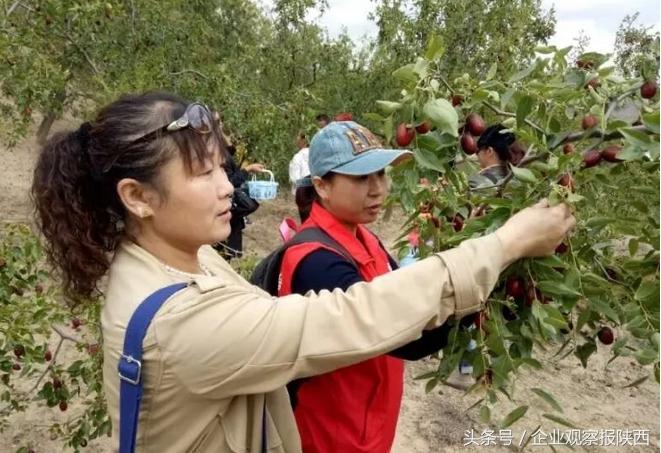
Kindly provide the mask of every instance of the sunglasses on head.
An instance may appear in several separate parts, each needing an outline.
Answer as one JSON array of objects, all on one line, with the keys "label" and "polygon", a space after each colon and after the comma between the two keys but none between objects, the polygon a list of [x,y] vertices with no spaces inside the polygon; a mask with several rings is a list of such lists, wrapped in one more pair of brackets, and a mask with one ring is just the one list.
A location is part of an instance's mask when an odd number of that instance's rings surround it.
[{"label": "sunglasses on head", "polygon": [[209,134],[212,130],[213,116],[209,109],[203,104],[196,102],[187,106],[183,115],[174,121],[144,135],[133,141],[133,143],[150,138],[159,133],[179,131],[188,127],[200,134]]},{"label": "sunglasses on head", "polygon": [[[131,141],[128,145],[131,145],[140,142],[149,140],[157,136],[167,132],[175,132],[189,127],[199,134],[208,134],[212,132],[214,119],[213,115],[206,105],[198,102],[195,102],[188,105],[183,115],[177,119],[169,123]],[[103,169],[103,173],[107,173],[115,163],[119,155]]]}]

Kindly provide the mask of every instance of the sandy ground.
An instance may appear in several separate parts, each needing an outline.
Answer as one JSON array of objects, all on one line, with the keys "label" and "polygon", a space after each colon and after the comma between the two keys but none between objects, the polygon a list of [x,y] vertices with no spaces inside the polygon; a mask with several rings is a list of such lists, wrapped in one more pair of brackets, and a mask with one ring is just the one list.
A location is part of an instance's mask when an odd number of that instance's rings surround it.
[{"label": "sandy ground", "polygon": [[[523,435],[530,436],[539,425],[547,433],[555,429],[565,431],[569,429],[542,417],[543,412],[552,412],[541,399],[528,390],[540,386],[555,396],[564,409],[564,415],[584,430],[596,430],[598,434],[609,430],[641,430],[649,436],[649,446],[574,447],[576,451],[623,452],[659,452],[659,385],[652,379],[636,387],[623,388],[651,371],[628,359],[618,359],[605,368],[610,352],[608,348],[600,346],[598,353],[592,358],[587,369],[583,369],[573,355],[559,362],[554,359],[552,350],[540,356],[546,370],[525,372],[520,375],[512,402],[503,402],[493,413],[498,419],[522,403],[532,406],[526,417],[510,427],[514,445]],[[486,446],[487,430],[494,430],[496,435],[508,433],[480,424],[477,408],[468,410],[482,395],[467,395],[450,387],[437,387],[426,395],[423,383],[412,378],[436,366],[431,359],[407,364],[405,395],[393,453],[516,451],[515,447],[506,447],[504,436]],[[0,148],[0,218],[4,221],[30,221],[30,207],[28,193],[37,148],[33,140],[27,140],[14,149]],[[35,405],[26,412],[11,417],[9,428],[0,434],[0,452],[10,452],[29,442],[37,452],[61,451],[61,443],[50,439],[48,428],[51,423],[75,416],[78,408],[73,405],[66,414]],[[264,202],[245,231],[245,248],[249,253],[261,256],[278,245],[277,225],[283,217],[296,215],[290,195],[281,190],[283,197],[271,202]],[[391,221],[378,221],[373,227],[388,245],[397,235],[401,220],[397,216]],[[89,444],[87,451],[109,451],[109,439],[102,439]],[[547,445],[534,446],[532,441],[525,451],[552,451]],[[477,442],[467,446],[467,433],[471,431]],[[56,128],[66,127],[67,123],[59,123]]]}]

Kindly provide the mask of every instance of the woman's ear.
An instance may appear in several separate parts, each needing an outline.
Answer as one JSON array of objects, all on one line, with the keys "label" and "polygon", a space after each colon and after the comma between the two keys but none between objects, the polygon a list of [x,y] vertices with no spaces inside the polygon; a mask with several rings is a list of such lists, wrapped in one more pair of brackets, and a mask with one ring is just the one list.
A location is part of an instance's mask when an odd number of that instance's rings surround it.
[{"label": "woman's ear", "polygon": [[117,183],[117,193],[125,209],[134,216],[140,218],[145,218],[153,215],[153,210],[152,208],[155,204],[157,195],[152,188],[148,187],[134,179],[130,178],[124,178]]},{"label": "woman's ear", "polygon": [[314,187],[314,189],[321,200],[326,201],[330,198],[330,184],[331,184],[330,180],[325,180],[317,176],[312,178],[312,182]]}]

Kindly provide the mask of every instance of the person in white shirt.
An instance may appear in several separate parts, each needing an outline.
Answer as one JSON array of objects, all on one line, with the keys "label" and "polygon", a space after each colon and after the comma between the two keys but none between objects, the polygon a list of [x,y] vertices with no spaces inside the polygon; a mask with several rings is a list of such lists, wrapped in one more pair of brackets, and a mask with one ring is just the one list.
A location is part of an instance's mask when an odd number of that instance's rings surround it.
[{"label": "person in white shirt", "polygon": [[296,181],[309,175],[310,172],[308,162],[309,150],[306,135],[302,132],[297,135],[296,142],[298,149],[289,164],[289,178],[291,185],[292,194],[295,195],[296,189]]}]

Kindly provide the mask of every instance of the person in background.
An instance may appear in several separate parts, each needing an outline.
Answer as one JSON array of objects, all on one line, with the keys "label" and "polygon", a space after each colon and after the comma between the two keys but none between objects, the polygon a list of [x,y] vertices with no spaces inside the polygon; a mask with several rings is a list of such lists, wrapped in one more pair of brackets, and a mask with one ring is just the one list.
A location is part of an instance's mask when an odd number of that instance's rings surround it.
[{"label": "person in background", "polygon": [[[228,155],[225,164],[225,170],[228,178],[235,190],[245,190],[242,186],[246,183],[250,173],[257,173],[265,170],[265,166],[260,163],[247,164],[241,168],[235,161],[236,147],[233,141],[223,128],[222,122],[219,122],[221,137]],[[214,245],[215,249],[222,254],[225,259],[240,258],[243,254],[243,231],[246,227],[247,217],[240,216],[233,212],[230,221],[231,232],[227,239]]]},{"label": "person in background", "polygon": [[318,128],[322,129],[328,125],[331,121],[329,115],[325,113],[321,113],[316,116],[316,120]]},{"label": "person in background", "polygon": [[309,174],[309,164],[308,166],[309,152],[307,138],[304,132],[299,132],[296,137],[296,145],[298,150],[292,158],[289,164],[288,171],[292,194],[295,195],[296,191],[296,182]]},{"label": "person in background", "polygon": [[121,426],[132,421],[120,420],[120,383],[119,364],[129,361],[121,355],[130,319],[148,295],[179,282],[186,286],[166,300],[154,316],[144,336],[139,381],[144,392],[137,422],[136,452],[177,453],[181,452],[216,453],[246,452],[301,453],[301,444],[285,384],[296,379],[325,373],[379,356],[420,338],[424,329],[435,329],[451,317],[460,318],[482,310],[501,272],[519,258],[551,255],[576,222],[566,205],[550,207],[546,201],[521,210],[493,233],[465,241],[456,248],[434,255],[368,283],[357,283],[347,290],[275,298],[244,280],[210,245],[230,236],[231,199],[234,188],[226,176],[227,155],[219,129],[206,106],[168,93],[156,92],[121,96],[75,130],[56,132],[39,152],[32,184],[32,196],[47,258],[61,278],[63,295],[74,304],[100,304],[103,340],[103,385],[112,431],[113,452],[118,450]]},{"label": "person in background", "polygon": [[477,174],[473,175],[469,178],[469,188],[474,189],[492,186],[497,184],[509,174],[508,164],[510,161],[510,146],[515,142],[516,138],[514,134],[506,131],[506,127],[501,124],[496,124],[487,128],[483,134],[479,137],[477,145],[478,149],[476,155],[481,169]]}]

